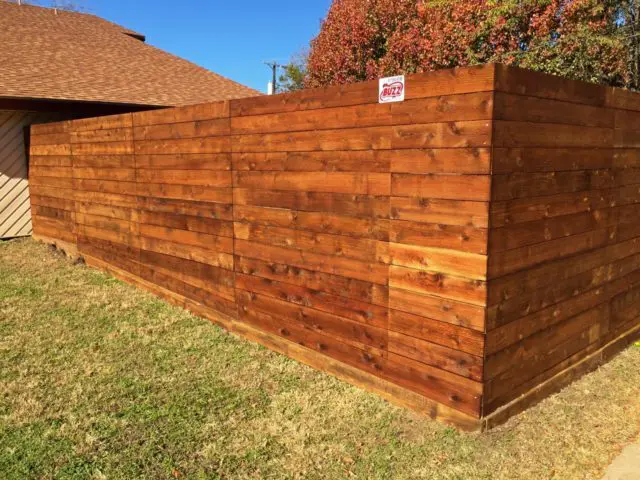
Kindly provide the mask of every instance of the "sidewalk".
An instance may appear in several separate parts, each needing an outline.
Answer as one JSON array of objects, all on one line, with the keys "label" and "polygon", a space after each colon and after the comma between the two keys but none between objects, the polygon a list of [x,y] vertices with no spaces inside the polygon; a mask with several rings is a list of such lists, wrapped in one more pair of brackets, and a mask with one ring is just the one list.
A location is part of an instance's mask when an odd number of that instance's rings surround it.
[{"label": "sidewalk", "polygon": [[612,463],[608,468],[602,480],[640,480],[640,443],[636,443],[628,446],[621,453]]}]

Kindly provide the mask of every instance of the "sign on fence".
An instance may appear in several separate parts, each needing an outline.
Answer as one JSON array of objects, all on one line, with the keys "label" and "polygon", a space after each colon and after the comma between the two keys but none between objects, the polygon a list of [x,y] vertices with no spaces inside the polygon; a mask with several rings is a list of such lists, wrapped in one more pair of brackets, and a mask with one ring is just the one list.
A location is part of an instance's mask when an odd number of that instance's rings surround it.
[{"label": "sign on fence", "polygon": [[399,76],[381,78],[379,81],[379,103],[400,102],[405,100],[405,78],[403,74]]}]

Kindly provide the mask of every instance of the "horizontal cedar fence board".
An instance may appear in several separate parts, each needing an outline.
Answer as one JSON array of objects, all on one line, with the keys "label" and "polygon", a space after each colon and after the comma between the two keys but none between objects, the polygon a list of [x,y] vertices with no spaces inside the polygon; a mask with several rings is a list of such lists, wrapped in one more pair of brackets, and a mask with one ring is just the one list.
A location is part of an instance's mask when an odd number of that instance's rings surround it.
[{"label": "horizontal cedar fence board", "polygon": [[35,180],[43,177],[72,178],[72,166],[46,166],[32,165],[30,168],[30,172],[33,176]]},{"label": "horizontal cedar fence board", "polygon": [[69,131],[77,133],[85,131],[92,131],[96,132],[96,138],[100,138],[103,134],[102,130],[125,129],[131,129],[132,125],[132,115],[127,113],[128,114],[122,114],[74,120],[70,122]]},{"label": "horizontal cedar fence board", "polygon": [[403,174],[393,173],[391,179],[391,195],[401,197],[417,197],[422,198],[427,194],[435,198],[458,200],[488,201],[490,194],[490,180],[488,176],[482,175],[425,175]]},{"label": "horizontal cedar fence board", "polygon": [[486,279],[486,255],[461,252],[453,250],[401,244],[397,243],[389,243],[389,257],[391,265],[396,265],[428,271],[435,271],[463,277],[482,280]]},{"label": "horizontal cedar fence board", "polygon": [[440,368],[478,381],[482,379],[482,357],[468,354],[455,349],[439,346],[414,337],[394,332],[390,332],[389,342],[388,347],[389,351],[402,356],[408,357],[426,364],[435,366]]},{"label": "horizontal cedar fence board", "polygon": [[631,131],[640,129],[640,112],[635,111],[623,110],[614,110],[614,119],[616,128]]},{"label": "horizontal cedar fence board", "polygon": [[73,199],[63,198],[59,198],[49,197],[37,195],[31,195],[31,199],[30,197],[32,207],[35,206],[49,207],[57,209],[62,210],[73,212],[75,211],[75,203]]},{"label": "horizontal cedar fence board", "polygon": [[77,168],[135,168],[135,160],[133,154],[115,155],[76,155],[73,156],[73,166]]},{"label": "horizontal cedar fence board", "polygon": [[614,133],[611,128],[591,127],[563,124],[528,122],[504,120],[494,120],[493,142],[496,147],[552,147],[556,146],[569,147],[610,148],[614,142]]},{"label": "horizontal cedar fence board", "polygon": [[547,218],[560,218],[566,215],[602,210],[614,206],[634,205],[640,198],[640,185],[623,185],[618,188],[598,190],[590,190],[534,197],[529,198],[525,197],[506,201],[492,202],[491,207],[491,219],[492,227],[498,228],[511,224],[526,223]]},{"label": "horizontal cedar fence board", "polygon": [[234,187],[233,192],[233,205],[260,207],[266,207],[324,214],[329,217],[334,215],[347,216],[368,219],[388,219],[390,214],[390,201],[388,197],[380,196],[343,194],[337,193],[299,191],[279,191]]},{"label": "horizontal cedar fence board", "polygon": [[59,121],[61,122],[44,123],[40,123],[34,124],[30,126],[32,137],[41,136],[53,134],[68,133],[70,126],[70,121]]},{"label": "horizontal cedar fence board", "polygon": [[413,221],[419,223],[429,223],[449,225],[477,227],[487,227],[489,222],[489,202],[466,201],[443,199],[434,199],[423,196],[418,197],[390,197],[390,215],[392,219]]},{"label": "horizontal cedar fence board", "polygon": [[134,182],[136,177],[136,171],[132,168],[112,168],[108,169],[91,167],[92,168],[82,167],[73,167],[73,177],[79,179],[89,179],[112,180]]},{"label": "horizontal cedar fence board", "polygon": [[390,171],[396,173],[433,174],[437,173],[462,174],[488,174],[489,170],[491,154],[489,148],[457,148],[453,149],[431,149],[391,151],[374,152],[381,158],[390,158]]},{"label": "horizontal cedar fence board", "polygon": [[232,203],[232,192],[230,187],[213,187],[198,185],[188,185],[137,183],[136,188],[137,193],[141,196],[180,200],[194,200],[202,202],[212,202],[226,204]]},{"label": "horizontal cedar fence board", "polygon": [[60,167],[71,167],[71,156],[67,155],[53,156],[54,155],[46,156],[30,155],[29,161],[31,168],[37,166]]},{"label": "horizontal cedar fence board", "polygon": [[72,144],[83,144],[87,143],[91,144],[113,142],[124,142],[131,141],[133,137],[133,133],[131,127],[124,127],[120,128],[113,128],[97,130],[90,130],[76,131],[72,130],[70,133],[70,140]]},{"label": "horizontal cedar fence board", "polygon": [[30,151],[31,155],[40,156],[65,156],[71,154],[71,146],[68,142],[64,144],[49,144],[35,145],[31,146]]},{"label": "horizontal cedar fence board", "polygon": [[163,212],[178,215],[185,215],[227,220],[233,220],[232,205],[228,204],[211,203],[188,200],[157,198],[151,197],[141,197],[137,199],[139,207],[149,212]]},{"label": "horizontal cedar fence board", "polygon": [[[491,141],[491,122],[484,120],[455,122],[356,128],[344,130],[338,129],[280,133],[233,135],[227,140],[234,145],[234,152],[296,152],[317,150],[322,151],[345,150],[379,150],[398,149],[487,147]],[[222,138],[213,137],[205,139],[172,140],[163,142],[155,141],[144,142],[137,147],[136,153],[153,153],[153,149],[166,149],[170,151],[177,145],[185,144],[202,151],[215,151],[219,144],[224,143]]]},{"label": "horizontal cedar fence board", "polygon": [[254,206],[250,205],[234,204],[234,217],[238,222],[251,223],[255,226],[280,227],[332,235],[341,235],[349,237],[368,238],[375,240],[389,240],[390,220],[373,216],[356,217],[351,216],[352,212],[331,214],[323,212],[289,209],[283,206],[278,208]]},{"label": "horizontal cedar fence board", "polygon": [[[622,89],[605,87],[585,82],[577,81],[533,71],[501,65],[495,65],[495,91],[547,99],[556,100],[599,107],[605,107],[618,110],[640,111],[640,100],[637,93]],[[560,111],[559,118],[564,114]]]},{"label": "horizontal cedar fence board", "polygon": [[606,105],[612,108],[623,110],[640,111],[640,101],[637,96],[636,92],[634,92],[618,88],[611,88],[607,90]]},{"label": "horizontal cedar fence board", "polygon": [[153,169],[157,171],[159,169],[188,170],[211,170],[215,171],[224,170],[231,170],[231,153],[203,154],[178,154],[151,154],[147,155],[139,154],[135,156],[136,166],[140,168]]},{"label": "horizontal cedar fence board", "polygon": [[502,201],[520,198],[544,197],[556,194],[580,192],[595,190],[606,190],[631,185],[640,186],[640,168],[628,168],[624,169],[613,169],[583,170],[560,172],[497,174],[493,177],[492,196],[495,201]]},{"label": "horizontal cedar fence board", "polygon": [[425,174],[432,173],[488,174],[490,170],[490,148],[471,148],[378,150],[336,151],[282,152],[235,153],[232,157],[234,170],[265,171],[316,171],[339,172],[388,172]]},{"label": "horizontal cedar fence board", "polygon": [[311,231],[268,226],[239,222],[234,225],[235,239],[250,240],[286,247],[293,247],[303,250],[314,250],[318,253],[322,253],[367,261],[375,261],[386,264],[390,263],[389,243],[367,238],[358,238],[345,235],[338,235],[318,233]]},{"label": "horizontal cedar fence board", "polygon": [[448,248],[473,253],[487,254],[487,230],[470,226],[447,225],[438,223],[424,223],[409,221],[392,220],[390,224],[390,240],[394,242],[419,246]]},{"label": "horizontal cedar fence board", "polygon": [[167,124],[177,124],[187,122],[194,122],[229,118],[229,103],[225,101],[220,102],[156,110],[152,110],[143,112],[135,112],[132,116],[132,125],[137,128],[147,126]]},{"label": "horizontal cedar fence board", "polygon": [[167,124],[139,127],[135,127],[133,134],[137,140],[148,140],[174,138],[188,138],[218,136],[229,135],[231,132],[228,119],[222,118],[217,119],[201,120],[176,124]]},{"label": "horizontal cedar fence board", "polygon": [[389,173],[312,172],[234,172],[234,186],[255,189],[300,191],[309,192],[345,193],[389,196],[391,189],[391,181]]},{"label": "horizontal cedar fence board", "polygon": [[[433,150],[417,150],[396,150],[374,151],[370,150],[352,151],[335,151],[321,152],[317,151],[299,152],[269,152],[247,153],[233,153],[232,158],[234,171],[288,171],[293,172],[297,171],[356,172],[384,173],[389,172],[392,160],[399,158],[427,159]],[[434,165],[441,165],[442,162],[434,161]],[[471,170],[476,167],[470,166]],[[441,152],[445,150],[437,150]]]},{"label": "horizontal cedar fence board", "polygon": [[496,92],[494,116],[495,120],[508,120],[522,122],[547,123],[590,127],[613,128],[615,115],[613,110],[602,107],[575,103],[500,92]]},{"label": "horizontal cedar fence board", "polygon": [[[229,152],[231,144],[230,137],[221,137],[184,138],[176,138],[149,140],[136,140],[135,145],[135,154],[157,154],[166,153],[177,154],[200,153],[220,153]],[[113,150],[117,150],[117,144],[114,144]],[[133,148],[129,151],[134,152]],[[91,153],[101,153],[95,152],[91,151]]]},{"label": "horizontal cedar fence board", "polygon": [[71,149],[74,154],[83,155],[114,155],[133,154],[133,143],[129,140],[125,140],[123,141],[114,142],[84,143],[72,144]]},{"label": "horizontal cedar fence board", "polygon": [[337,338],[346,343],[364,349],[371,348],[373,353],[382,356],[386,356],[387,344],[387,331],[383,329],[344,318],[322,311],[252,291],[245,291],[241,289],[240,309],[248,315],[249,308],[244,308],[249,303],[252,307],[269,315],[274,315],[299,327],[314,330],[326,335]]},{"label": "horizontal cedar fence board", "polygon": [[377,81],[183,107],[34,126],[32,130],[30,184],[35,235],[75,245],[88,262],[231,329],[332,372],[380,391],[373,378],[401,405],[430,405],[430,415],[467,426],[488,414],[487,426],[539,399],[563,379],[574,378],[636,331],[640,320],[640,102],[637,94],[499,65],[490,65],[406,76],[406,101],[379,105]]},{"label": "horizontal cedar fence board", "polygon": [[178,169],[174,170],[166,169],[159,170],[153,169],[144,169],[138,168],[136,172],[137,178],[139,182],[147,183],[166,184],[191,185],[197,185],[219,187],[227,187],[231,186],[232,180],[231,172],[224,170],[217,171],[211,170],[204,172],[198,170]]},{"label": "horizontal cedar fence board", "polygon": [[31,142],[31,146],[36,146],[59,145],[68,144],[70,140],[70,135],[67,131],[62,133],[57,133],[45,134],[34,136]]},{"label": "horizontal cedar fence board", "polygon": [[454,300],[480,306],[486,305],[486,285],[483,281],[448,275],[433,271],[429,271],[392,265],[389,270],[389,285],[392,287],[410,291],[416,293],[439,296],[449,300]]},{"label": "horizontal cedar fence board", "polygon": [[[594,84],[572,80],[560,77],[502,65],[495,65],[495,91],[503,92],[531,97],[563,101],[586,105],[601,107],[607,106],[608,89]],[[559,117],[564,113],[558,113]]]},{"label": "horizontal cedar fence board", "polygon": [[614,149],[570,148],[540,147],[526,148],[494,148],[492,159],[493,172],[497,174],[504,173],[523,173],[560,172],[578,170],[594,170],[640,166],[640,157],[636,157],[631,151],[623,152]]}]

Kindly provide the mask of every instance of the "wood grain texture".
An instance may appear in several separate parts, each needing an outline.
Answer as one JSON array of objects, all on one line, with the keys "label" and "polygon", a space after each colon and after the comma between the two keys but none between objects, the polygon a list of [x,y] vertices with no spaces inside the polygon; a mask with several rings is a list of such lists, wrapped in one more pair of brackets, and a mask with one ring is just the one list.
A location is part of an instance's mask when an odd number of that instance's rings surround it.
[{"label": "wood grain texture", "polygon": [[508,413],[491,414],[508,404],[502,412],[515,412],[581,371],[586,360],[635,333],[640,316],[640,105],[633,94],[496,65],[407,76],[406,102],[378,105],[376,82],[63,123],[33,129],[31,189],[34,219],[39,235],[75,245],[89,263],[112,272],[242,334],[321,368],[390,395],[405,405],[431,405],[432,415],[468,427],[486,416],[483,426],[500,423]]},{"label": "wood grain texture", "polygon": [[280,96],[87,119],[33,132],[33,182],[38,223],[49,236],[68,222],[74,227],[57,236],[77,243],[79,251],[97,265],[108,265],[128,277],[272,334],[306,346],[324,356],[362,370],[476,418],[480,416],[488,244],[493,96],[493,68],[485,67],[414,76],[406,103],[378,105],[374,85],[366,84]]},{"label": "wood grain texture", "polygon": [[640,132],[636,108],[638,95],[499,66],[496,73],[495,122],[490,214],[484,378],[483,415],[505,408],[489,422],[496,424],[518,408],[535,402],[587,368],[587,361],[614,339],[629,332],[640,323],[640,230],[636,227],[640,204],[640,178],[638,174]]}]

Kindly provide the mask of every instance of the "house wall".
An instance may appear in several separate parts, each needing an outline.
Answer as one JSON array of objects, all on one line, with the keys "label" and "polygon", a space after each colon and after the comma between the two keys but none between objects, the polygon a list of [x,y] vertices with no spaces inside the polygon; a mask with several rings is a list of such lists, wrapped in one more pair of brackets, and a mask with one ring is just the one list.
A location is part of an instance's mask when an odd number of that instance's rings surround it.
[{"label": "house wall", "polygon": [[32,234],[32,229],[27,172],[27,159],[25,143],[25,128],[32,124],[59,119],[55,114],[34,112],[19,110],[0,110],[0,238],[8,238],[26,236]]}]

